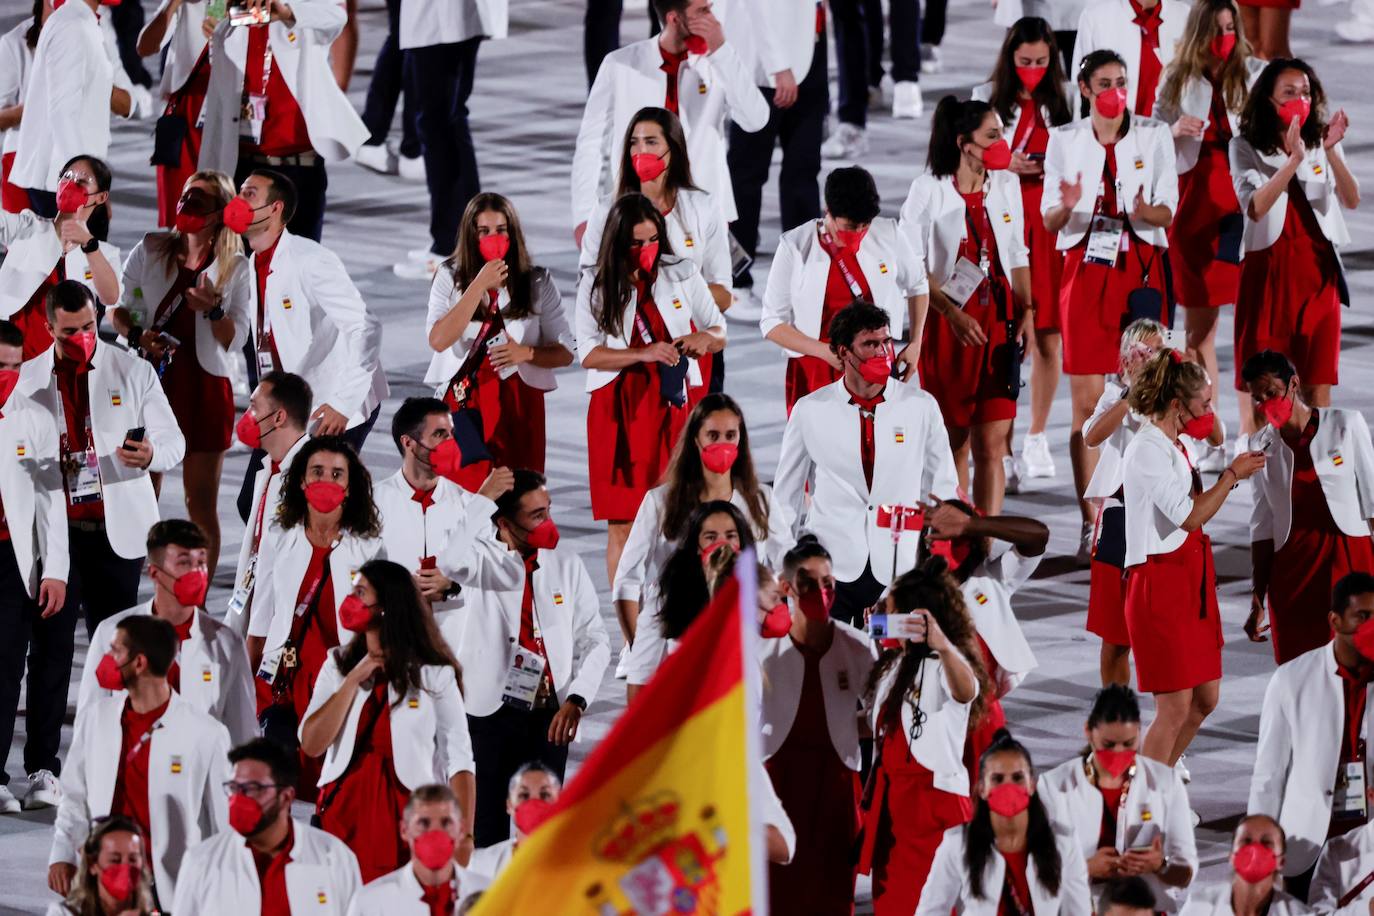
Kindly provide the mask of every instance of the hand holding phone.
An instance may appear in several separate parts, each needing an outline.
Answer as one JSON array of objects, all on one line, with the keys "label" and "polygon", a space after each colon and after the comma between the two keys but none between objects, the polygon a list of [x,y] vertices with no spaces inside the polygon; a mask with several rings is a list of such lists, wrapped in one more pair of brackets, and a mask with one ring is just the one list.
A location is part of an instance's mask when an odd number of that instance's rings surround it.
[{"label": "hand holding phone", "polygon": [[137,443],[143,442],[146,432],[145,427],[136,427],[128,430],[125,437],[125,442],[121,447],[127,451],[136,451],[137,449],[129,445],[130,442]]}]

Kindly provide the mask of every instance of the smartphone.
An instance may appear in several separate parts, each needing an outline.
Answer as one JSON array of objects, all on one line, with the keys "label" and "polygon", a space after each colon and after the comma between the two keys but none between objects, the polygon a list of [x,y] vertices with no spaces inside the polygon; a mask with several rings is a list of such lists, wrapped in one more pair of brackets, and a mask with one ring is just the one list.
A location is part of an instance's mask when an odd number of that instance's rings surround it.
[{"label": "smartphone", "polygon": [[[489,337],[487,345],[488,354],[492,348],[504,345],[510,342],[509,338],[504,330],[498,330]],[[518,371],[518,367],[511,365],[507,365],[496,371],[498,378],[505,380]]]},{"label": "smartphone", "polygon": [[228,20],[231,27],[248,26],[263,24],[270,22],[271,9],[269,5],[264,4],[261,8],[251,8],[243,6],[233,6],[228,9]]},{"label": "smartphone", "polygon": [[1043,163],[1046,158],[1046,153],[1029,153],[1025,155],[1029,160]]},{"label": "smartphone", "polygon": [[126,450],[131,451],[135,450],[126,443],[131,442],[142,442],[145,437],[145,427],[136,427],[129,429],[126,433],[125,444],[120,447]]},{"label": "smartphone", "polygon": [[1128,841],[1128,849],[1132,851],[1148,851],[1160,834],[1157,823],[1150,821],[1141,823],[1132,833]]},{"label": "smartphone", "polygon": [[169,349],[176,348],[181,346],[181,341],[177,338],[165,332],[160,332],[158,338],[161,343]]},{"label": "smartphone", "polygon": [[924,642],[925,638],[918,627],[917,620],[925,615],[919,612],[901,614],[877,614],[869,616],[869,632],[873,639],[901,639]]}]

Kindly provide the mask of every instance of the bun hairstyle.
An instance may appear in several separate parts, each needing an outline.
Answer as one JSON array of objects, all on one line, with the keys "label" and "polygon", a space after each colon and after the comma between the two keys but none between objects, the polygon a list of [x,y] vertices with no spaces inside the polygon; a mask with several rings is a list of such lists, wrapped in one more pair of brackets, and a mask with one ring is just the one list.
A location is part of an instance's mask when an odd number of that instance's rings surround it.
[{"label": "bun hairstyle", "polygon": [[1138,699],[1134,691],[1128,686],[1120,684],[1110,684],[1097,692],[1087,720],[1087,728],[1092,729],[1104,724],[1121,723],[1141,723],[1141,714]]},{"label": "bun hairstyle", "polygon": [[[1058,893],[1061,885],[1062,863],[1058,850],[1053,824],[1038,794],[1031,794],[1028,812],[1026,851],[1035,865],[1038,882],[1053,895]],[[1000,892],[1000,888],[992,889],[983,887],[984,869],[994,850],[994,837],[988,802],[975,792],[973,817],[965,828],[965,845],[964,860],[972,895],[979,900],[987,899],[987,891]],[[986,780],[988,758],[998,754],[1011,753],[1019,755],[1025,762],[1031,778],[1035,778],[1035,768],[1029,752],[1005,727],[995,733],[991,742],[978,759],[979,781]]]},{"label": "bun hairstyle", "polygon": [[1188,401],[1206,387],[1208,380],[1204,369],[1196,363],[1185,361],[1179,351],[1164,347],[1138,369],[1132,381],[1128,398],[1130,407],[1138,413],[1152,419],[1159,419],[1166,415],[1174,400]]},{"label": "bun hairstyle", "polygon": [[927,163],[928,169],[937,178],[951,177],[956,173],[962,157],[962,147],[982,125],[988,114],[994,111],[989,103],[975,100],[960,101],[953,95],[946,95],[938,102],[933,116]]},{"label": "bun hairstyle", "polygon": [[794,578],[799,567],[808,560],[818,558],[830,561],[831,555],[814,534],[806,533],[801,536],[793,547],[785,553],[782,562],[782,577],[789,580]]}]

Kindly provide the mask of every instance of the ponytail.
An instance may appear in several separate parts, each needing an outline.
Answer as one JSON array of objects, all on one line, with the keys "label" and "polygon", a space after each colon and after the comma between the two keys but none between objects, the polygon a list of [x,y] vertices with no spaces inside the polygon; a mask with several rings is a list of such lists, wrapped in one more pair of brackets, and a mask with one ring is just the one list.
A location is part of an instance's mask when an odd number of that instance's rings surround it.
[{"label": "ponytail", "polygon": [[945,95],[938,103],[932,118],[932,126],[928,152],[927,166],[932,175],[938,178],[952,177],[957,171],[962,156],[961,145],[976,132],[992,108],[986,101],[960,101],[953,95]]}]

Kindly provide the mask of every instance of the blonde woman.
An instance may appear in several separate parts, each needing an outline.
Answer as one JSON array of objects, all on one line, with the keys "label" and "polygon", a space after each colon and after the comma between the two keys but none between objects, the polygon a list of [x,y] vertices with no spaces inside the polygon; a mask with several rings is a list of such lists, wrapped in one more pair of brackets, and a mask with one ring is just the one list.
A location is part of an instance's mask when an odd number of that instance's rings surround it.
[{"label": "blonde woman", "polygon": [[239,236],[225,227],[220,215],[235,193],[228,176],[216,171],[199,171],[187,179],[176,206],[174,229],[148,233],[131,251],[123,269],[123,298],[110,317],[117,332],[155,366],[187,445],[183,463],[185,502],[189,518],[204,530],[209,540],[208,569],[215,570],[221,542],[217,501],[224,452],[230,447],[236,417],[230,378],[250,330],[251,283]]},{"label": "blonde woman", "polygon": [[133,822],[122,816],[111,816],[97,821],[92,827],[83,847],[78,879],[73,880],[71,891],[63,901],[49,904],[46,916],[148,916],[158,911],[154,907],[145,865],[146,849],[138,828]]}]

